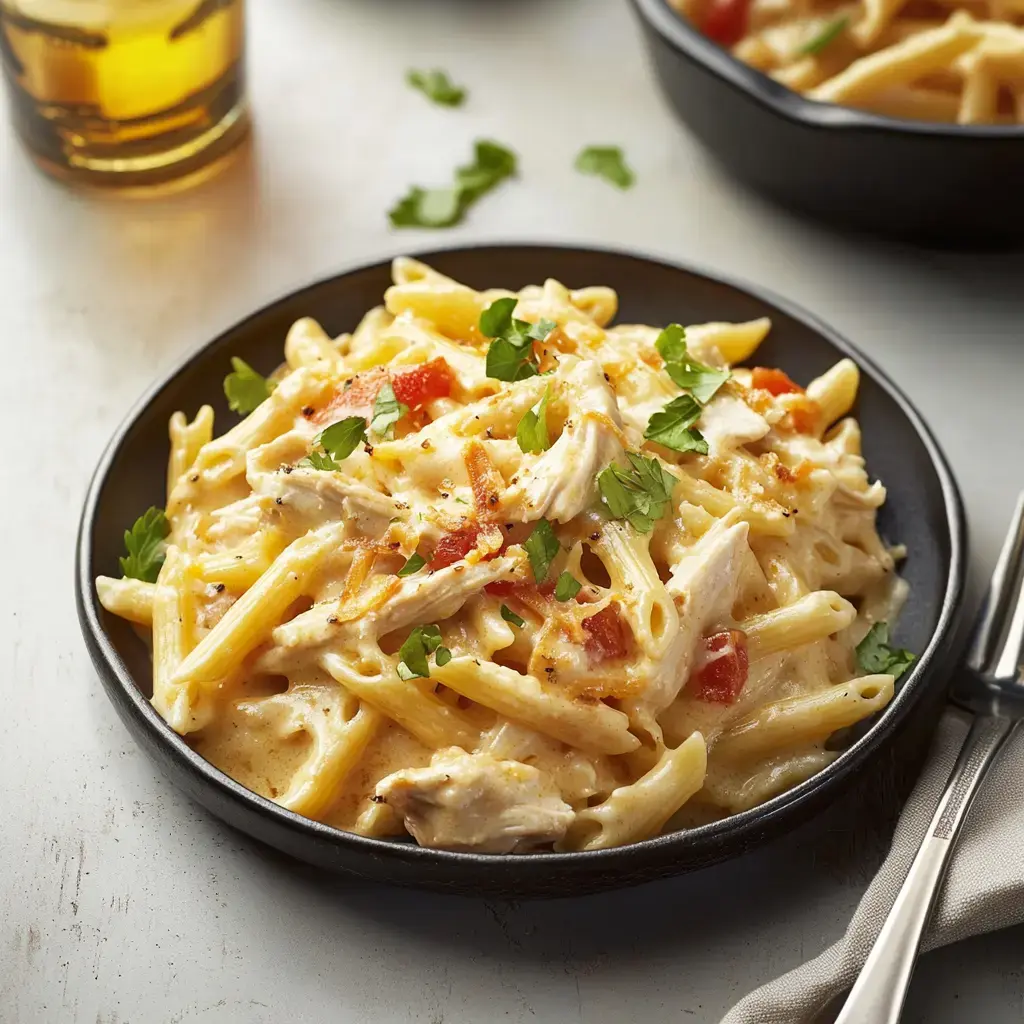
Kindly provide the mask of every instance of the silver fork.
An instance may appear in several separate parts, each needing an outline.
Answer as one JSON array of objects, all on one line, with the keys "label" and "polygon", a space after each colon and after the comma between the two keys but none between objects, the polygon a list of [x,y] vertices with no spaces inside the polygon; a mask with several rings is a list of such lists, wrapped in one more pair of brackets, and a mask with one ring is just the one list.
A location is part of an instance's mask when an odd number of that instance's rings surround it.
[{"label": "silver fork", "polygon": [[978,789],[1000,749],[1024,716],[1024,692],[1020,666],[1024,651],[1024,497],[1022,493],[974,630],[965,666],[953,687],[951,698],[975,717],[925,836],[887,918],[835,1024],[895,1024],[899,1020],[923,932],[943,880],[955,842]]}]

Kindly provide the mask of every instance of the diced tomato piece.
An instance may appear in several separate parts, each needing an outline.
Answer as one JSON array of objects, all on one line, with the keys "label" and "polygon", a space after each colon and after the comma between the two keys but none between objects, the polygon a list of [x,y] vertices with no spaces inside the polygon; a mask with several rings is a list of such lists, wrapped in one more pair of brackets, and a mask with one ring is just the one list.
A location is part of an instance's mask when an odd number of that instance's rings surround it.
[{"label": "diced tomato piece", "polygon": [[802,393],[803,389],[789,378],[786,373],[778,369],[759,367],[755,367],[752,372],[752,388],[764,390],[775,396],[791,393]]},{"label": "diced tomato piece", "polygon": [[417,410],[433,399],[450,396],[455,378],[453,372],[444,358],[436,358],[426,363],[409,369],[394,371],[391,377],[392,386],[397,399],[413,410]]},{"label": "diced tomato piece", "polygon": [[475,548],[482,529],[478,524],[473,523],[440,537],[428,567],[433,570],[442,569],[466,557],[468,553]]},{"label": "diced tomato piece", "polygon": [[625,629],[621,620],[617,605],[613,603],[596,614],[582,621],[582,628],[586,634],[585,649],[591,657],[598,661],[621,659],[627,652]]},{"label": "diced tomato piece", "polygon": [[749,657],[745,633],[738,630],[726,630],[703,638],[704,649],[697,669],[693,674],[691,682],[695,696],[702,701],[730,704],[735,702],[747,681],[749,668]]},{"label": "diced tomato piece", "polygon": [[388,378],[387,372],[380,367],[355,375],[348,387],[337,391],[331,398],[327,405],[312,417],[313,421],[318,424],[329,424],[349,416],[359,415],[369,420],[372,415],[373,406],[379,392]]},{"label": "diced tomato piece", "polygon": [[750,0],[713,0],[700,26],[704,34],[722,46],[731,47],[741,40],[748,32]]}]

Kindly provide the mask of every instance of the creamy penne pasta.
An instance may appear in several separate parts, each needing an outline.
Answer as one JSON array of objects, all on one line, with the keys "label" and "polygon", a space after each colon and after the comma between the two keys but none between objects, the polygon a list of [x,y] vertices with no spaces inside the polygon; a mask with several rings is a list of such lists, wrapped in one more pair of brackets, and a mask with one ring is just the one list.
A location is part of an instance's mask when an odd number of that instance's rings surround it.
[{"label": "creamy penne pasta", "polygon": [[236,358],[224,390],[240,420],[215,438],[210,407],[171,419],[167,509],[146,511],[127,535],[122,577],[96,580],[101,603],[152,636],[154,707],[206,759],[247,787],[295,812],[365,836],[412,838],[423,846],[494,853],[588,850],[642,841],[685,820],[692,800],[702,820],[739,811],[796,784],[832,761],[834,736],[884,707],[912,656],[892,648],[874,610],[897,611],[906,591],[875,525],[885,488],[868,478],[853,418],[859,374],[849,359],[802,387],[777,368],[732,366],[753,356],[770,323],[611,326],[618,299],[607,287],[568,289],[554,280],[518,291],[474,291],[413,260],[398,260],[384,303],[338,339],[304,318],[282,340],[286,361],[266,379]]},{"label": "creamy penne pasta", "polygon": [[999,0],[748,0],[671,0],[672,4],[710,38],[728,48],[739,59],[814,100],[859,108],[894,118],[972,125],[1021,124],[1024,110],[1024,6]]}]

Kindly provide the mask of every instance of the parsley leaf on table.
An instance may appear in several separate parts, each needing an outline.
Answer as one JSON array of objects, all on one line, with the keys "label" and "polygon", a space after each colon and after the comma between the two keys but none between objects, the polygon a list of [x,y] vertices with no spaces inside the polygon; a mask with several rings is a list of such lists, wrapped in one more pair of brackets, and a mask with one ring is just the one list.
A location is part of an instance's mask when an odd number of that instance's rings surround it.
[{"label": "parsley leaf on table", "polygon": [[440,105],[452,107],[460,106],[466,97],[466,88],[454,85],[449,78],[446,72],[440,69],[425,71],[411,69],[407,72],[406,80],[409,85],[419,90],[433,102]]},{"label": "parsley leaf on table", "polygon": [[602,178],[620,189],[628,189],[635,183],[635,175],[626,162],[622,149],[617,146],[590,146],[583,149],[577,157],[574,165],[575,169],[581,173],[597,176]]},{"label": "parsley leaf on table", "polygon": [[455,173],[455,181],[452,187],[427,189],[414,185],[404,198],[399,200],[389,213],[390,222],[395,228],[412,227],[437,228],[448,227],[460,222],[468,208],[477,200],[506,179],[515,175],[517,167],[517,154],[500,144],[489,140],[479,140],[475,143],[474,162],[458,168]]}]

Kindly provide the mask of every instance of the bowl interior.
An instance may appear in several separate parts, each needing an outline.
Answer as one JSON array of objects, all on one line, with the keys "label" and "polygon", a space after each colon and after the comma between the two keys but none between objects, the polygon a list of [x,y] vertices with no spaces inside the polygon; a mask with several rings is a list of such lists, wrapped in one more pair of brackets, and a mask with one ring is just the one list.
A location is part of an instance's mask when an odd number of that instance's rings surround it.
[{"label": "bowl interior", "polygon": [[[862,425],[864,449],[870,472],[884,481],[890,494],[879,520],[884,538],[907,545],[908,557],[902,571],[912,591],[897,634],[899,643],[922,655],[915,670],[904,676],[896,699],[839,760],[808,782],[758,808],[714,824],[600,854],[570,854],[491,858],[416,850],[410,865],[430,858],[456,878],[468,862],[506,865],[517,877],[536,876],[541,862],[561,864],[571,877],[573,864],[609,855],[617,868],[604,884],[621,884],[710,862],[744,848],[769,818],[798,813],[804,800],[848,774],[893,730],[928,677],[930,660],[945,642],[962,587],[963,536],[959,498],[941,456],[913,409],[880,372],[829,329],[772,296],[753,294],[739,286],[671,265],[619,253],[540,246],[507,246],[441,251],[421,257],[442,272],[475,287],[519,287],[553,277],[572,287],[603,283],[616,289],[621,301],[617,321],[662,324],[771,317],[774,326],[756,361],[781,368],[802,384],[848,354],[862,367],[862,385],[856,413]],[[139,403],[106,451],[87,500],[80,539],[78,585],[82,623],[94,657],[118,709],[137,735],[142,728],[162,749],[165,770],[197,771],[185,764],[190,752],[138,697],[151,695],[149,652],[130,625],[107,614],[97,603],[90,581],[97,574],[118,575],[123,531],[148,505],[163,505],[168,417],[179,408],[191,416],[203,402],[215,407],[218,434],[238,419],[228,411],[221,387],[231,356],[238,354],[264,374],[280,363],[285,332],[298,317],[313,316],[333,335],[354,328],[365,311],[378,304],[390,281],[388,264],[383,263],[328,279],[281,300],[243,321],[198,351]],[[366,873],[389,878],[388,854],[402,845],[361,839],[301,819],[247,792],[233,794],[240,816],[235,825],[260,834],[246,823],[267,815],[288,821],[291,854],[306,856],[302,843],[331,844],[357,857],[361,850],[374,860]],[[226,777],[209,767],[202,786],[228,787]],[[363,870],[342,853],[336,866]],[[217,799],[194,791],[210,807]],[[417,883],[415,876],[392,879]]]}]

